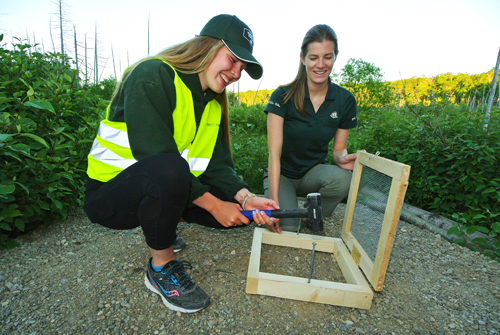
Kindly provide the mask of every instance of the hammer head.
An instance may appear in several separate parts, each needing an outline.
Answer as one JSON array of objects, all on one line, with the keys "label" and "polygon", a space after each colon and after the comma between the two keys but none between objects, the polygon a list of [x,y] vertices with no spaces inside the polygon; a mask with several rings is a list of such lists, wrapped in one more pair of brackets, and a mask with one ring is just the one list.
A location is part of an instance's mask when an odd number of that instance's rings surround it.
[{"label": "hammer head", "polygon": [[310,193],[307,195],[308,211],[308,218],[311,224],[312,231],[317,232],[323,231],[322,207],[321,206],[321,197],[320,193]]}]

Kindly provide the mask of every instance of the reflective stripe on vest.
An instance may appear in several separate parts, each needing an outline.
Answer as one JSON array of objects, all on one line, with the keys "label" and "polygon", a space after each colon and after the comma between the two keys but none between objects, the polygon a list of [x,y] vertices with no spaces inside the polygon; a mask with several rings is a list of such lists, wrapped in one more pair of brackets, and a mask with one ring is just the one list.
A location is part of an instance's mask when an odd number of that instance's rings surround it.
[{"label": "reflective stripe on vest", "polygon": [[[199,128],[195,138],[192,142],[185,138],[186,132],[184,132],[182,128],[177,127],[177,119],[182,117],[181,113],[174,113],[174,138],[176,141],[178,149],[182,156],[188,163],[192,174],[197,177],[203,173],[208,167],[216,143],[220,125],[221,117],[221,108],[218,102],[213,100],[206,105],[201,119]],[[192,115],[194,115],[194,111],[193,109]],[[183,146],[179,144],[183,142]],[[184,146],[186,142],[188,146]]]},{"label": "reflective stripe on vest", "polygon": [[[176,90],[176,107],[172,114],[174,126],[174,139],[178,149],[182,156],[188,163],[192,174],[199,177],[208,167],[217,139],[221,118],[221,106],[215,99],[206,104],[198,130],[196,128],[193,101],[191,92],[179,77],[174,69],[175,77],[174,82]],[[97,136],[88,156],[89,163],[87,172],[90,178],[106,182],[128,167],[137,162],[133,157],[128,139],[127,128],[124,122],[109,121],[109,107],[108,105],[106,119],[101,121]]]}]

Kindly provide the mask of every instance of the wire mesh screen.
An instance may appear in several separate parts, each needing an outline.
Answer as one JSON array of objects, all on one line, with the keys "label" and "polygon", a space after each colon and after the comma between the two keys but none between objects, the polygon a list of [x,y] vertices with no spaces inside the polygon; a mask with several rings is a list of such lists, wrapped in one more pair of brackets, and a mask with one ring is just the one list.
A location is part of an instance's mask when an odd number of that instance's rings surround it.
[{"label": "wire mesh screen", "polygon": [[360,179],[358,193],[356,199],[350,231],[374,263],[376,255],[387,203],[392,181],[391,177],[364,165]]}]

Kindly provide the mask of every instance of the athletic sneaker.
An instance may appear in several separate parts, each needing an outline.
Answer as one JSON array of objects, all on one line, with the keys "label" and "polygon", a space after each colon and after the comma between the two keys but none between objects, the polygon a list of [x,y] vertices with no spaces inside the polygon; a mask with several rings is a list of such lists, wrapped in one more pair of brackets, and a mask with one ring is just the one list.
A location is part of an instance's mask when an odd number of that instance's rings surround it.
[{"label": "athletic sneaker", "polygon": [[160,295],[165,306],[172,310],[184,313],[194,313],[206,307],[210,304],[210,298],[208,294],[193,281],[185,271],[184,267],[191,268],[191,264],[187,261],[180,261],[174,260],[167,263],[158,273],[152,269],[151,260],[148,262],[147,271],[145,277],[145,286],[152,291]]},{"label": "athletic sneaker", "polygon": [[184,240],[181,237],[177,236],[173,244],[173,249],[174,253],[180,252],[181,251],[186,248],[186,244]]}]

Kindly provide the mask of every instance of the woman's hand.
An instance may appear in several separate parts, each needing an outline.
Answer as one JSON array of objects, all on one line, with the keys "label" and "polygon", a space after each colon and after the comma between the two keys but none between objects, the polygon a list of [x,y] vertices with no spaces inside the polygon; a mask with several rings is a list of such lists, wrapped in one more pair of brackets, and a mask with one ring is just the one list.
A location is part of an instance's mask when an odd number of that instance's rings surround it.
[{"label": "woman's hand", "polygon": [[201,196],[193,201],[193,205],[194,204],[206,210],[211,213],[218,222],[225,227],[231,227],[241,225],[247,225],[251,222],[241,212],[241,207],[239,204],[225,201],[219,199],[208,192],[206,192]]},{"label": "woman's hand", "polygon": [[354,167],[354,163],[357,157],[357,155],[355,154],[347,154],[349,155],[342,156],[338,158],[337,165],[343,169],[352,171]]},{"label": "woman's hand", "polygon": [[262,224],[266,225],[266,228],[272,232],[276,232],[281,234],[282,231],[279,225],[279,220],[275,218],[270,217],[262,210],[278,210],[280,209],[276,201],[270,199],[259,197],[250,197],[245,204],[245,210],[253,210],[253,218],[256,224],[260,226]]},{"label": "woman's hand", "polygon": [[247,225],[251,222],[241,213],[241,207],[239,204],[225,201],[220,201],[220,203],[209,211],[219,223],[225,227],[231,227],[236,226]]}]

